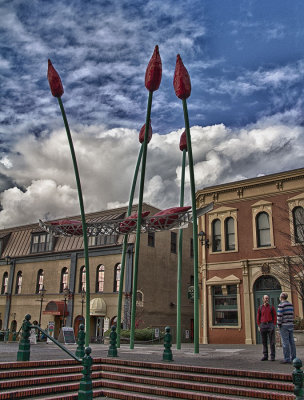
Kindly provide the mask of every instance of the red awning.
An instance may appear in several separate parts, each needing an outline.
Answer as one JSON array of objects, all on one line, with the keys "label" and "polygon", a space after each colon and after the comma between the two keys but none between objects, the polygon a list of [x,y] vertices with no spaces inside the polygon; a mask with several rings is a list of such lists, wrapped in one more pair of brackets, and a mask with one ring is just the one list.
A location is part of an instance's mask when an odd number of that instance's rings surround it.
[{"label": "red awning", "polygon": [[43,313],[44,314],[48,314],[60,316],[65,316],[65,317],[69,315],[67,308],[67,306],[64,301],[52,301],[48,302]]}]

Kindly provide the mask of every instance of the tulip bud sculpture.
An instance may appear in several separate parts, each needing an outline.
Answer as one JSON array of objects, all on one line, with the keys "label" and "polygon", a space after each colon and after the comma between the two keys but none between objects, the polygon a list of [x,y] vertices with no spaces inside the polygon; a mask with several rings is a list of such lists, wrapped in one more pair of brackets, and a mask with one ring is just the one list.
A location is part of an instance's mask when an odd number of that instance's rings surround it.
[{"label": "tulip bud sculpture", "polygon": [[198,292],[198,264],[197,221],[195,190],[194,172],[191,139],[188,114],[186,99],[191,95],[191,83],[189,74],[183,63],[179,54],[177,54],[176,66],[174,75],[173,84],[176,96],[182,100],[183,106],[185,126],[189,165],[190,180],[192,203],[193,235],[194,270],[194,352],[199,353],[199,329],[198,318],[199,314],[198,301],[199,297]]},{"label": "tulip bud sculpture", "polygon": [[143,145],[143,149],[142,162],[140,183],[139,192],[138,209],[137,214],[138,216],[137,221],[136,238],[134,262],[133,274],[132,297],[131,319],[130,340],[130,349],[134,348],[135,321],[136,307],[137,284],[139,251],[140,243],[140,237],[142,214],[142,209],[144,185],[146,164],[147,150],[149,131],[153,92],[159,89],[162,76],[162,64],[159,52],[158,46],[155,46],[154,52],[147,66],[145,77],[145,84],[146,88],[149,92],[145,127],[145,131]]},{"label": "tulip bud sculpture", "polygon": [[87,230],[81,186],[77,162],[72,139],[67,119],[61,98],[64,92],[63,86],[59,75],[53,66],[50,60],[48,60],[48,71],[47,76],[52,94],[52,95],[58,99],[59,104],[63,119],[67,135],[71,153],[75,175],[78,193],[81,215],[83,236],[84,246],[85,264],[86,278],[86,317],[85,330],[86,334],[85,339],[85,346],[88,347],[89,345],[90,331],[90,294],[89,281],[90,283],[89,274],[89,266],[88,247]]},{"label": "tulip bud sculpture", "polygon": [[[117,337],[117,348],[121,347],[120,346],[120,341],[121,321],[122,299],[123,288],[124,282],[125,262],[128,240],[128,235],[125,235],[124,237],[122,253],[121,268],[119,289],[118,298],[117,324],[117,331],[116,329]],[[142,157],[144,140],[145,138],[146,124],[144,124],[141,129],[139,135],[139,141],[141,144],[140,152],[139,152],[131,189],[127,214],[127,218],[131,215],[132,207],[133,206],[134,194],[136,186],[139,169]],[[148,132],[148,136],[147,143],[149,143],[152,137],[152,133],[151,120],[150,122]]]},{"label": "tulip bud sculpture", "polygon": [[[182,279],[182,256],[183,234],[183,229],[180,229],[179,232],[178,258],[177,283],[177,321],[176,344],[176,348],[181,350],[181,301]],[[185,171],[185,165],[187,148],[187,144],[186,131],[184,131],[181,136],[180,141],[180,149],[183,153],[182,158],[181,185],[180,198],[180,207],[184,207],[184,193]]]}]

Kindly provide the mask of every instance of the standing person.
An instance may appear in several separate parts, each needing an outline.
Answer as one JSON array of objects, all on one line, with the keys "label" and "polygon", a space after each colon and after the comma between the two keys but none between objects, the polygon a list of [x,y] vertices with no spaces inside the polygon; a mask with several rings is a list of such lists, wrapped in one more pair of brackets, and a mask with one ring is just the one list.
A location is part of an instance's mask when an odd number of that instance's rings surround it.
[{"label": "standing person", "polygon": [[280,335],[281,335],[283,351],[284,359],[280,363],[284,364],[288,363],[290,364],[295,357],[296,359],[296,348],[294,340],[293,332],[294,328],[294,308],[292,304],[288,300],[287,302],[288,295],[286,292],[282,292],[280,296],[280,304],[278,305],[278,309],[277,313],[278,317],[278,326],[280,330]]},{"label": "standing person", "polygon": [[257,317],[257,322],[261,334],[263,347],[263,357],[260,361],[264,361],[268,360],[268,347],[267,342],[269,336],[270,352],[270,360],[275,362],[275,328],[277,316],[276,317],[276,312],[274,307],[269,305],[269,296],[264,294],[263,299],[263,304],[258,308]]}]

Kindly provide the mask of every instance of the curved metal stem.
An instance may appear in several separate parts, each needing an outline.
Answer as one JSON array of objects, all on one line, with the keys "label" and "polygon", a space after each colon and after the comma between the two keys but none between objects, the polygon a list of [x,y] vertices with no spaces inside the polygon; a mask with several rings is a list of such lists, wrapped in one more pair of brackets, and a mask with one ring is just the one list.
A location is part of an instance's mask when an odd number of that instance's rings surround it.
[{"label": "curved metal stem", "polygon": [[[124,281],[125,263],[126,253],[128,241],[128,235],[125,235],[123,243],[122,255],[121,266],[121,271],[119,289],[118,300],[117,323],[117,331],[116,329],[117,337],[117,348],[121,347],[120,346],[120,342],[121,320],[122,300],[122,296]],[[128,207],[127,216],[130,216],[131,214],[133,204],[134,196],[139,169],[142,157],[143,149],[143,144],[142,144],[139,152],[136,166],[134,174],[133,181],[130,194]]]},{"label": "curved metal stem", "polygon": [[138,270],[139,249],[140,245],[140,238],[141,222],[143,197],[145,174],[146,162],[147,150],[148,138],[148,134],[150,119],[152,103],[153,92],[149,91],[146,119],[145,133],[143,147],[142,165],[141,172],[141,176],[139,194],[139,198],[137,214],[138,213],[137,222],[135,253],[134,265],[133,274],[132,297],[131,324],[130,337],[130,349],[134,348],[135,321],[136,307],[137,284]]},{"label": "curved metal stem", "polygon": [[186,99],[182,99],[183,103],[184,118],[186,131],[187,145],[189,164],[190,181],[191,189],[192,204],[193,226],[193,242],[194,264],[194,352],[199,354],[199,310],[198,303],[199,299],[198,276],[198,236],[197,221],[196,204],[195,189],[194,170],[194,166],[192,154],[191,138],[190,131],[188,114],[187,105]]},{"label": "curved metal stem", "polygon": [[83,233],[84,249],[85,265],[86,275],[86,307],[85,330],[86,334],[85,339],[85,346],[88,347],[90,338],[90,289],[89,266],[88,247],[87,228],[84,209],[83,199],[81,185],[77,163],[74,147],[68,123],[62,101],[59,96],[58,100],[64,122],[70,148],[76,180],[80,208],[82,224]]}]

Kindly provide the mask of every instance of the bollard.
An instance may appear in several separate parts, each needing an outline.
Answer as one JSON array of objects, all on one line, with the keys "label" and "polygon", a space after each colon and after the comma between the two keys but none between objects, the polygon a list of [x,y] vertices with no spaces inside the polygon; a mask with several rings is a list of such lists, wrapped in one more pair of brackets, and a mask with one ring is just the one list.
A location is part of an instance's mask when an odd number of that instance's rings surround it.
[{"label": "bollard", "polygon": [[293,372],[292,373],[292,380],[294,384],[294,393],[296,396],[296,400],[304,400],[303,381],[303,372],[301,369],[302,365],[302,361],[298,358],[293,359],[293,365],[295,368]]},{"label": "bollard", "polygon": [[118,356],[117,351],[117,338],[116,327],[114,324],[111,328],[110,339],[110,346],[108,350],[108,357],[116,357]]},{"label": "bollard", "polygon": [[12,341],[16,341],[17,339],[17,332],[13,332],[12,339]]},{"label": "bollard", "polygon": [[85,348],[85,354],[82,361],[83,369],[82,373],[83,375],[82,380],[81,378],[78,394],[78,400],[92,400],[93,396],[92,386],[91,371],[91,367],[93,363],[93,359],[90,355],[91,351],[92,351],[90,347]]},{"label": "bollard", "polygon": [[8,329],[5,333],[4,340],[6,342],[8,342],[9,338],[10,331]]},{"label": "bollard", "polygon": [[17,361],[29,361],[30,359],[30,339],[29,341],[31,327],[30,318],[31,320],[31,315],[27,314],[23,322],[22,327],[22,337],[19,343],[19,349],[17,355]]},{"label": "bollard", "polygon": [[76,356],[80,358],[83,358],[85,354],[85,345],[84,347],[85,341],[85,335],[84,324],[80,324],[78,333],[77,342],[78,345],[76,351]]},{"label": "bollard", "polygon": [[172,343],[172,336],[170,332],[170,327],[166,327],[165,329],[164,344],[165,350],[164,348],[163,357],[163,361],[173,361],[173,357],[171,349]]}]

